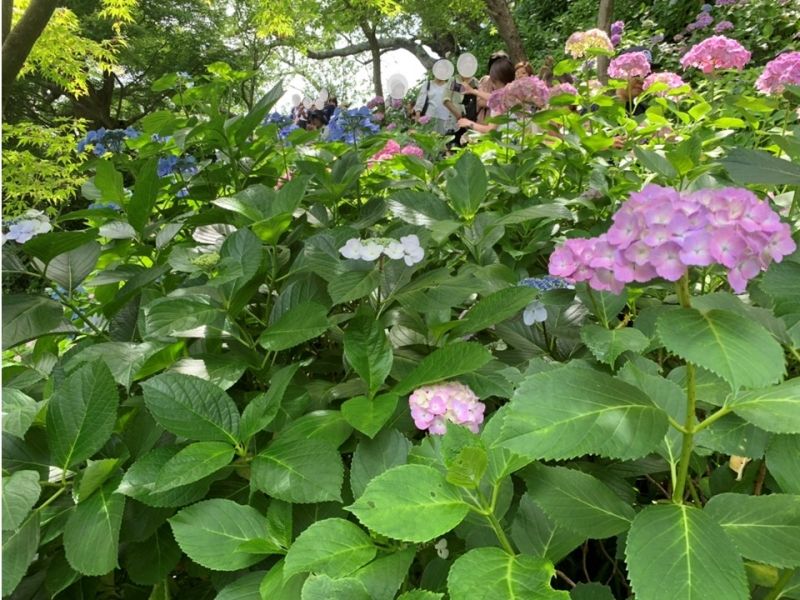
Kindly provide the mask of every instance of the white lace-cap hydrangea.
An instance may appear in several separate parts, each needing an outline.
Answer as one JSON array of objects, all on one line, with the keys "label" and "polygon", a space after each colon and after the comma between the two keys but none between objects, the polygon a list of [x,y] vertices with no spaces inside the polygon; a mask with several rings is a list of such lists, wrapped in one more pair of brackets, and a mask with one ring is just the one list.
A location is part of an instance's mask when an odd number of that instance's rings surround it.
[{"label": "white lace-cap hydrangea", "polygon": [[403,259],[406,265],[411,266],[422,261],[424,254],[424,250],[420,244],[419,239],[415,234],[401,237],[399,241],[389,238],[374,238],[363,241],[357,238],[351,238],[338,250],[344,258],[358,260],[374,261],[383,254],[390,259],[397,260]]},{"label": "white lace-cap hydrangea", "polygon": [[543,322],[547,320],[547,311],[545,306],[542,302],[535,300],[526,307],[523,312],[523,322],[528,326],[538,323]]}]

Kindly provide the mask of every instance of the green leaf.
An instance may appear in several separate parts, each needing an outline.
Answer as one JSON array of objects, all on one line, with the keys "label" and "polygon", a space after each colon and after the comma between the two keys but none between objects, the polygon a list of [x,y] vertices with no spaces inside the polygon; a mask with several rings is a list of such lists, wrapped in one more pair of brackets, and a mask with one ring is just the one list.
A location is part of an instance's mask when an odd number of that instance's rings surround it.
[{"label": "green leaf", "polygon": [[440,600],[443,598],[443,594],[426,590],[416,589],[406,592],[397,598],[397,600]]},{"label": "green leaf", "polygon": [[298,536],[286,555],[284,567],[284,577],[289,577],[294,574],[305,572],[322,573],[337,578],[348,576],[373,559],[378,550],[364,531],[351,522],[338,518],[332,518],[315,522]]},{"label": "green leaf", "polygon": [[220,250],[220,259],[217,276],[211,282],[225,281],[223,288],[228,306],[231,311],[238,312],[243,304],[249,298],[237,298],[238,293],[259,273],[264,256],[264,251],[260,240],[251,232],[247,229],[240,229],[226,238]]},{"label": "green leaf", "polygon": [[100,576],[110,572],[117,567],[119,536],[125,502],[125,496],[115,491],[119,484],[119,478],[109,481],[87,499],[76,506],[67,520],[63,535],[65,553],[68,562],[73,569],[85,575]]},{"label": "green leaf", "polygon": [[119,342],[105,342],[90,346],[82,350],[68,361],[67,366],[68,371],[74,365],[87,362],[91,362],[100,359],[108,366],[116,382],[124,387],[129,389],[137,374],[147,361],[151,357],[164,348],[164,344],[148,342],[141,343]]},{"label": "green leaf", "polygon": [[456,217],[442,200],[431,192],[408,190],[400,190],[391,195],[388,205],[389,209],[394,217],[408,224],[422,226],[429,228],[439,222],[451,221]]},{"label": "green leaf", "polygon": [[241,544],[250,540],[268,537],[265,517],[253,507],[240,505],[233,501],[225,499],[209,499],[183,509],[169,520],[176,541],[184,553],[195,562],[210,569],[220,571],[234,571],[248,567],[263,559],[263,555],[255,555],[237,551]]},{"label": "green leaf", "polygon": [[286,443],[293,441],[301,443],[307,440],[321,441],[337,448],[349,438],[352,432],[352,428],[346,421],[340,411],[330,410],[316,410],[290,422],[287,426],[280,431],[277,438]]},{"label": "green leaf", "polygon": [[676,178],[678,174],[670,162],[662,155],[654,151],[647,150],[639,146],[634,146],[633,150],[637,159],[646,169],[667,179],[671,179]]},{"label": "green leaf", "polygon": [[51,232],[38,235],[27,242],[21,247],[25,252],[31,256],[40,260],[43,264],[47,264],[54,258],[64,253],[74,250],[95,240],[97,236],[97,229],[90,229],[85,231],[63,231]]},{"label": "green leaf", "polygon": [[37,501],[41,492],[38,472],[29,470],[16,471],[8,477],[3,477],[2,488],[2,530],[13,530],[19,528]]},{"label": "green leaf", "polygon": [[380,284],[380,273],[373,269],[368,270],[348,271],[329,281],[328,284],[328,292],[332,300],[334,305],[342,304],[365,297],[371,293]]},{"label": "green leaf", "polygon": [[547,558],[555,564],[580,545],[586,538],[582,535],[562,526],[549,517],[533,500],[529,494],[525,493],[520,500],[519,507],[512,524],[511,531],[511,536],[518,549],[523,553]]},{"label": "green leaf", "polygon": [[561,467],[548,467],[541,465],[533,465],[524,471],[524,476],[530,497],[557,523],[591,539],[602,539],[619,534],[627,530],[635,515],[634,509],[620,498],[599,480],[583,472]]},{"label": "green leaf", "polygon": [[4,596],[10,596],[20,582],[37,553],[40,537],[40,514],[37,510],[25,521],[19,529],[12,533],[3,532],[2,557],[2,592]]},{"label": "green leaf", "polygon": [[96,174],[94,178],[94,184],[101,193],[101,199],[105,202],[113,202],[123,207],[127,201],[123,184],[123,177],[115,168],[111,161],[105,159],[101,159],[96,162]]},{"label": "green leaf", "polygon": [[21,391],[13,388],[2,388],[2,428],[3,432],[23,439],[38,413],[39,407],[36,401]]},{"label": "green leaf", "polygon": [[576,286],[577,290],[577,295],[580,300],[605,326],[617,322],[617,316],[627,303],[627,294],[624,292],[620,294],[593,290],[586,284],[580,284]]},{"label": "green leaf", "polygon": [[446,479],[448,482],[458,486],[470,489],[474,489],[478,487],[488,467],[488,455],[484,448],[476,446],[469,446],[461,448],[454,458],[447,460],[447,470]]},{"label": "green leaf", "polygon": [[267,92],[237,124],[238,126],[235,131],[234,139],[240,147],[244,146],[248,138],[252,133],[262,122],[269,111],[276,102],[282,97],[284,92],[281,80]]},{"label": "green leaf", "polygon": [[88,498],[98,489],[116,472],[121,460],[119,459],[103,459],[95,461],[89,460],[85,469],[79,474],[79,478],[72,490],[74,500],[78,503],[85,501]]},{"label": "green leaf", "polygon": [[517,599],[534,600],[570,600],[567,592],[553,590],[550,586],[550,581],[555,574],[555,569],[549,561],[526,555],[511,555],[498,548],[484,547],[471,550],[456,560],[450,569],[447,584],[451,600],[513,600]]},{"label": "green leaf", "polygon": [[266,428],[277,415],[287,388],[300,365],[293,364],[281,369],[271,376],[269,389],[266,393],[260,394],[250,401],[243,411],[240,423],[240,435],[242,440],[249,440],[252,436]]},{"label": "green leaf", "polygon": [[495,292],[478,301],[464,316],[451,331],[452,336],[461,336],[480,331],[490,326],[517,315],[538,296],[537,290],[522,286],[503,289]]},{"label": "green leaf", "polygon": [[232,399],[222,390],[213,384],[197,377],[172,373],[165,373],[142,383],[145,403],[149,411],[160,425],[174,434],[198,441],[221,441],[236,445],[239,427],[239,413]]},{"label": "green leaf", "polygon": [[344,335],[344,354],[350,364],[367,385],[371,397],[379,389],[391,371],[393,360],[393,353],[384,329],[380,322],[371,314],[360,314],[350,321]]},{"label": "green leaf", "polygon": [[367,590],[363,583],[356,579],[350,577],[338,579],[333,579],[326,575],[313,575],[308,578],[303,586],[301,594],[301,600],[371,600]]},{"label": "green leaf", "polygon": [[131,544],[126,548],[124,565],[128,575],[132,581],[141,585],[154,585],[165,578],[177,565],[182,555],[181,551],[174,539],[169,527],[165,524],[153,535],[143,542]]},{"label": "green leaf", "polygon": [[750,596],[741,557],[720,525],[699,509],[683,505],[650,505],[636,516],[629,532],[625,552],[632,587],[637,597],[649,600],[690,600],[717,598],[728,600],[747,600]]},{"label": "green leaf", "polygon": [[617,359],[623,352],[629,351],[639,354],[648,348],[650,341],[642,332],[637,329],[626,327],[619,329],[607,329],[599,325],[589,323],[582,326],[580,330],[581,339],[598,360],[614,367]]},{"label": "green leaf", "polygon": [[219,308],[213,305],[206,296],[183,296],[181,297],[169,297],[159,298],[151,303],[145,310],[145,328],[148,338],[169,336],[192,337],[202,337],[206,334],[204,329],[214,325],[219,329],[225,318],[225,313]]},{"label": "green leaf", "polygon": [[2,346],[4,350],[33,339],[56,332],[57,330],[69,332],[71,328],[64,328],[63,308],[60,304],[48,298],[41,296],[22,294],[16,295],[4,295],[2,306]]},{"label": "green leaf", "polygon": [[366,439],[360,441],[353,455],[350,470],[350,483],[353,494],[356,498],[361,495],[369,482],[375,477],[396,466],[405,464],[412,443],[401,433],[395,429],[388,429],[383,431],[372,440]]},{"label": "green leaf", "polygon": [[346,401],[341,405],[341,411],[346,421],[356,429],[371,438],[375,436],[394,413],[397,405],[398,398],[397,394],[384,394],[371,399],[365,396],[359,396]]},{"label": "green leaf", "polygon": [[800,433],[800,377],[796,377],[779,385],[762,390],[758,390],[739,394],[729,401],[729,407],[737,414],[748,421],[768,431],[776,433]]},{"label": "green leaf", "polygon": [[471,219],[478,211],[486,195],[488,184],[488,180],[485,168],[481,160],[474,154],[468,151],[463,153],[456,163],[446,185],[447,193],[456,212],[464,218]]},{"label": "green leaf", "polygon": [[455,342],[436,350],[427,356],[394,388],[393,392],[402,396],[421,386],[433,383],[477,370],[492,359],[491,353],[479,343],[473,342]]},{"label": "green leaf", "polygon": [[59,255],[51,260],[44,270],[44,276],[67,290],[73,290],[94,270],[101,253],[101,245],[94,240],[84,245]]},{"label": "green leaf", "polygon": [[353,577],[362,582],[368,591],[371,600],[393,600],[408,574],[416,553],[416,548],[411,547],[376,559],[354,573]]},{"label": "green leaf", "polygon": [[781,347],[763,327],[739,315],[723,310],[713,310],[703,313],[695,309],[682,308],[663,313],[657,320],[657,330],[660,338],[669,351],[690,362],[709,370],[726,380],[733,389],[764,387],[778,382],[785,372],[783,351]]},{"label": "green leaf", "polygon": [[260,589],[261,583],[266,573],[265,571],[257,571],[255,572],[248,572],[233,582],[224,587],[215,598],[215,600],[261,600]]},{"label": "green leaf", "polygon": [[320,335],[327,330],[330,325],[327,315],[327,308],[315,302],[304,302],[295,306],[285,313],[271,326],[262,333],[258,341],[261,346],[268,350],[275,352],[291,348]]},{"label": "green leaf", "polygon": [[275,440],[253,460],[252,467],[251,483],[253,487],[279,499],[294,503],[310,503],[330,501],[341,501],[341,489],[343,481],[344,468],[339,453],[333,445],[319,440],[311,440],[299,441],[293,438]]},{"label": "green leaf", "polygon": [[756,183],[778,185],[786,184],[791,185],[800,185],[800,166],[790,161],[778,158],[765,151],[746,148],[731,148],[726,157],[720,161],[729,174],[732,180],[738,183],[749,184]]},{"label": "green leaf", "polygon": [[205,496],[208,491],[210,484],[210,480],[204,480],[167,491],[157,493],[153,491],[159,475],[165,464],[180,450],[176,446],[155,448],[137,460],[128,470],[125,474],[119,488],[119,492],[149,506],[156,507],[170,507],[181,506],[195,502]]},{"label": "green leaf", "polygon": [[[416,542],[428,541],[451,530],[463,520],[469,511],[468,505],[462,500],[458,489],[446,481],[443,475],[432,467],[421,465],[402,465],[391,469],[371,480],[362,495],[346,509],[356,515],[360,522],[370,529],[382,535],[405,541]],[[425,515],[424,520],[418,517]]]},{"label": "green leaf", "polygon": [[778,264],[772,264],[762,278],[759,287],[771,298],[774,303],[775,314],[782,315],[798,312],[798,298],[800,298],[800,263],[785,261]]},{"label": "green leaf", "polygon": [[111,435],[116,420],[119,397],[114,380],[105,364],[99,360],[80,368],[65,379],[56,389],[48,404],[46,423],[48,435],[48,443],[54,465],[66,469],[90,457],[102,448]]},{"label": "green leaf", "polygon": [[593,454],[610,458],[631,459],[642,457],[655,449],[667,431],[668,421],[666,413],[655,405],[642,391],[626,383],[602,373],[579,367],[567,367],[532,375],[520,384],[503,419],[499,444],[518,454],[535,459],[566,459],[586,454]]},{"label": "green leaf", "polygon": [[128,216],[128,222],[138,233],[143,234],[151,213],[155,205],[160,188],[160,179],[157,174],[157,167],[158,159],[154,157],[145,163],[139,172],[130,201],[125,208]]},{"label": "green leaf", "polygon": [[610,588],[604,585],[597,583],[578,583],[570,592],[570,600],[616,600]]},{"label": "green leaf", "polygon": [[[727,414],[696,434],[694,440],[696,445],[702,448],[707,448],[728,455],[742,456],[757,459],[763,456],[770,434],[734,414]],[[679,422],[686,417],[679,417]]]},{"label": "green leaf", "polygon": [[229,465],[234,455],[234,449],[229,443],[221,442],[196,442],[184,448],[166,462],[156,481],[154,492],[162,492],[200,480],[212,474]]},{"label": "green leaf", "polygon": [[800,454],[800,435],[773,435],[766,450],[766,463],[770,474],[778,483],[782,491],[786,493],[800,494],[800,461],[796,459]]},{"label": "green leaf", "polygon": [[766,496],[747,496],[742,494],[724,493],[712,497],[703,510],[720,524],[744,558],[779,567],[790,568],[800,566],[800,495],[774,494]]}]

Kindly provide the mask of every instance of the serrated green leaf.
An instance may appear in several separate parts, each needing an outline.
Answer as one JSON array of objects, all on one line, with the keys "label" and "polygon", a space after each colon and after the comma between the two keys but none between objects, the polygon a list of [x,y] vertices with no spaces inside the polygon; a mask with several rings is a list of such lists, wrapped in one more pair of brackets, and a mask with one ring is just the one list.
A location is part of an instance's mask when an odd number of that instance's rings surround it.
[{"label": "serrated green leaf", "polygon": [[638,161],[647,169],[667,179],[677,178],[677,172],[667,158],[654,151],[648,150],[638,146],[634,146],[633,151]]},{"label": "serrated green leaf", "polygon": [[480,331],[490,326],[517,315],[531,302],[537,297],[538,292],[532,288],[521,286],[503,289],[495,292],[478,301],[464,316],[451,331],[452,336],[461,336]]},{"label": "serrated green leaf", "polygon": [[459,451],[454,458],[447,460],[447,470],[446,479],[448,482],[458,486],[470,489],[475,489],[480,483],[488,467],[488,456],[486,450],[481,447],[475,446],[466,446]]},{"label": "serrated green leaf", "polygon": [[397,592],[407,576],[410,567],[414,559],[416,552],[416,548],[407,548],[386,556],[379,557],[354,573],[353,577],[363,583],[369,593],[371,600],[393,600]]},{"label": "serrated green leaf", "polygon": [[203,479],[229,465],[234,455],[234,449],[229,443],[221,442],[196,442],[180,450],[176,455],[169,459],[160,472],[156,481],[154,492],[164,492]]},{"label": "serrated green leaf", "polygon": [[82,367],[67,377],[65,381],[57,387],[48,404],[46,423],[49,445],[53,464],[65,469],[85,460],[100,450],[111,435],[116,420],[119,397],[113,377],[105,364],[99,360]]},{"label": "serrated green leaf", "polygon": [[161,297],[148,305],[145,310],[145,329],[148,338],[160,338],[165,336],[188,337],[205,337],[209,330],[221,330],[225,320],[225,313],[219,308],[211,303],[210,299],[204,296]]},{"label": "serrated green leaf", "polygon": [[800,454],[800,435],[773,435],[766,450],[766,462],[770,475],[775,478],[783,492],[787,493],[800,494],[800,462],[797,458]]},{"label": "serrated green leaf", "polygon": [[586,538],[582,535],[562,526],[549,517],[533,500],[529,494],[525,493],[520,500],[519,506],[511,527],[511,536],[518,549],[523,553],[547,558],[555,564],[580,545]]},{"label": "serrated green leaf", "polygon": [[17,529],[23,522],[37,501],[41,492],[38,471],[24,470],[13,473],[8,477],[3,477],[2,484],[2,531]]},{"label": "serrated green leaf", "polygon": [[182,555],[181,550],[173,538],[170,528],[165,524],[153,535],[145,541],[129,545],[126,549],[124,563],[125,569],[132,581],[141,585],[154,585],[165,578],[177,565]]},{"label": "serrated green leaf", "polygon": [[236,580],[224,587],[215,598],[215,600],[261,600],[260,589],[261,583],[266,573],[265,571],[257,571],[255,572],[248,572]]},{"label": "serrated green leaf", "polygon": [[302,416],[289,423],[275,438],[287,443],[293,440],[299,443],[309,440],[322,441],[336,448],[342,445],[350,436],[353,428],[346,422],[340,411],[330,410],[317,410]]},{"label": "serrated green leaf", "polygon": [[624,352],[629,351],[639,354],[648,348],[650,341],[642,332],[637,329],[626,327],[619,329],[607,329],[599,325],[589,323],[582,326],[580,330],[581,339],[598,361],[602,362],[614,367],[617,359]]},{"label": "serrated green leaf", "polygon": [[329,281],[327,289],[334,305],[350,302],[364,297],[372,293],[378,286],[380,282],[380,273],[373,269],[366,271],[348,271]]},{"label": "serrated green leaf", "polygon": [[[457,488],[446,481],[443,475],[432,467],[421,465],[402,465],[391,469],[371,480],[362,495],[346,509],[356,515],[360,522],[370,529],[386,536],[405,541],[418,542],[428,541],[451,530],[463,520],[469,511],[468,505],[463,501]],[[427,518],[419,519],[424,514]]]},{"label": "serrated green leaf", "polygon": [[550,586],[550,582],[555,573],[554,567],[549,561],[526,555],[511,555],[498,548],[484,547],[471,550],[456,560],[450,569],[447,582],[451,600],[551,600],[570,600],[567,592],[553,590]]},{"label": "serrated green leaf", "polygon": [[2,306],[2,346],[4,350],[33,339],[59,331],[68,332],[73,329],[67,324],[63,316],[63,309],[60,304],[48,298],[40,296],[24,294],[4,295]]},{"label": "serrated green leaf", "polygon": [[456,342],[437,349],[426,357],[394,388],[393,392],[401,396],[406,394],[418,387],[451,378],[459,375],[477,370],[491,360],[491,353],[480,344],[473,342]]},{"label": "serrated green leaf", "polygon": [[284,577],[289,577],[294,574],[304,572],[323,573],[334,578],[349,576],[376,556],[377,549],[365,532],[353,523],[340,518],[332,518],[315,522],[298,536],[286,555],[284,567]]},{"label": "serrated green leaf", "polygon": [[350,481],[353,494],[356,498],[361,495],[369,482],[375,477],[394,467],[405,464],[412,444],[405,436],[395,429],[388,429],[383,431],[371,440],[364,439],[360,441],[353,455],[350,471]]},{"label": "serrated green leaf", "polygon": [[498,443],[515,453],[535,459],[566,459],[586,454],[594,454],[613,458],[630,459],[642,457],[656,448],[667,431],[668,419],[666,413],[658,407],[640,390],[613,377],[581,367],[568,367],[536,374],[527,378],[518,388],[502,421],[502,431]]},{"label": "serrated green leaf", "polygon": [[285,580],[284,581],[283,574],[284,559],[280,559],[263,578],[260,587],[261,600],[298,600],[307,575],[296,575]]},{"label": "serrated green leaf", "polygon": [[253,507],[241,505],[233,501],[224,499],[209,499],[183,509],[169,520],[175,539],[183,552],[195,562],[210,569],[220,571],[234,571],[248,567],[262,560],[263,556],[236,552],[242,543],[254,539],[266,538],[268,534],[265,517]]},{"label": "serrated green leaf", "polygon": [[767,152],[755,149],[734,147],[728,151],[727,156],[720,161],[733,180],[739,183],[783,184],[796,185],[800,184],[800,166],[790,161],[778,158]]},{"label": "serrated green leaf", "polygon": [[113,163],[106,159],[101,159],[96,162],[96,174],[94,178],[94,183],[101,194],[101,199],[105,202],[113,202],[123,207],[127,201],[123,184],[123,177],[115,168]]},{"label": "serrated green leaf", "polygon": [[371,600],[364,584],[354,578],[348,577],[337,579],[333,579],[326,575],[310,575],[303,586],[301,594],[301,600]]},{"label": "serrated green leaf", "polygon": [[447,181],[446,189],[452,205],[458,214],[467,219],[471,219],[478,211],[485,197],[488,185],[486,170],[480,158],[471,152],[464,152],[455,164],[454,169]]},{"label": "serrated green leaf", "polygon": [[359,396],[346,401],[341,405],[341,411],[346,421],[356,429],[371,438],[375,436],[394,413],[397,405],[398,398],[397,394],[383,394],[370,399],[365,396]]},{"label": "serrated green leaf", "polygon": [[800,433],[800,376],[778,385],[764,390],[751,391],[739,394],[729,401],[729,407],[738,415],[763,429],[776,433]]},{"label": "serrated green leaf", "polygon": [[380,322],[371,314],[361,314],[350,321],[344,335],[344,354],[350,364],[367,385],[370,395],[374,394],[383,383],[391,370],[393,362],[393,353],[384,329]]},{"label": "serrated green leaf", "polygon": [[114,474],[121,461],[120,459],[102,459],[100,460],[89,460],[85,469],[79,474],[77,482],[73,487],[73,497],[77,503],[83,502],[88,498]]},{"label": "serrated green leaf", "polygon": [[156,202],[160,186],[160,179],[157,173],[158,158],[153,157],[146,162],[139,171],[130,201],[125,208],[130,225],[139,233],[143,233]]},{"label": "serrated green leaf", "polygon": [[31,397],[19,390],[12,388],[2,388],[2,428],[3,432],[20,438],[24,438],[25,434],[33,422],[39,409],[38,403]]},{"label": "serrated green leaf", "polygon": [[765,496],[747,496],[742,494],[724,493],[712,497],[703,510],[721,525],[743,557],[778,567],[790,568],[800,566],[800,496],[787,494],[773,494]]},{"label": "serrated green leaf", "polygon": [[13,532],[4,532],[2,548],[2,592],[4,596],[11,595],[23,577],[37,553],[40,537],[40,515],[37,510],[25,521],[20,528]]},{"label": "serrated green leaf", "polygon": [[783,351],[781,347],[763,327],[739,315],[724,310],[713,310],[703,313],[694,309],[682,308],[663,313],[657,321],[658,334],[664,345],[669,351],[720,376],[728,382],[733,389],[764,387],[778,382],[785,372]]},{"label": "serrated green leaf", "polygon": [[243,440],[248,440],[254,435],[268,426],[276,416],[280,408],[282,399],[291,380],[299,368],[299,364],[295,363],[279,370],[272,376],[269,383],[270,387],[266,393],[260,394],[250,401],[244,409],[240,422],[240,435]]},{"label": "serrated green leaf", "polygon": [[750,596],[741,557],[720,525],[699,509],[683,505],[656,505],[647,507],[636,516],[629,532],[625,551],[631,584],[636,596],[650,600],[696,600],[702,598],[724,598],[728,600],[747,600]]},{"label": "serrated green leaf", "polygon": [[47,233],[38,235],[27,242],[21,248],[31,256],[38,259],[45,264],[49,263],[55,257],[75,249],[95,240],[97,233],[97,229],[91,229],[84,231],[60,231]]},{"label": "serrated green leaf", "polygon": [[140,344],[127,342],[106,342],[90,346],[81,351],[67,362],[68,369],[75,365],[100,359],[108,366],[116,382],[126,388],[130,387],[140,369],[144,366],[148,359],[164,348],[164,344],[145,342]]},{"label": "serrated green leaf", "polygon": [[330,325],[327,315],[327,308],[315,302],[304,302],[295,306],[285,313],[272,325],[265,330],[259,338],[258,343],[266,349],[275,352],[293,347],[318,336],[327,330]]}]

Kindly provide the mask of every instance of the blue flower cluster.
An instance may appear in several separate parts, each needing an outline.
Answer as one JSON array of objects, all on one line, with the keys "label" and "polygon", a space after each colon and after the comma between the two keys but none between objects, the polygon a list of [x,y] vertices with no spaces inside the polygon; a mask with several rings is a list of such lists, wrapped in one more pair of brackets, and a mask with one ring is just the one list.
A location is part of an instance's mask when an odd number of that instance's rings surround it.
[{"label": "blue flower cluster", "polygon": [[151,141],[159,143],[164,143],[168,141],[173,137],[169,135],[163,136],[157,133],[153,133],[151,137]]},{"label": "blue flower cluster", "polygon": [[355,143],[360,139],[376,133],[380,130],[380,126],[372,120],[372,111],[364,105],[363,107],[343,110],[338,107],[329,121],[326,138],[330,141],[343,141],[347,143]]},{"label": "blue flower cluster", "polygon": [[159,158],[157,166],[157,175],[162,178],[174,174],[180,174],[184,179],[188,179],[199,172],[196,159],[192,155],[187,155],[183,157],[179,157],[174,155],[168,155],[167,157]]},{"label": "blue flower cluster", "polygon": [[263,124],[266,125],[274,124],[280,127],[284,127],[292,123],[292,118],[289,116],[280,114],[279,112],[273,112],[264,119]]},{"label": "blue flower cluster", "polygon": [[549,276],[545,276],[536,278],[525,278],[520,281],[519,285],[536,289],[542,292],[557,289],[567,289],[573,287],[568,282],[561,278],[547,275]]},{"label": "blue flower cluster", "polygon": [[104,203],[94,202],[87,207],[90,209],[108,209],[120,212],[122,209],[120,205],[116,203],[112,202]]},{"label": "blue flower cluster", "polygon": [[78,153],[83,153],[90,144],[93,152],[97,156],[101,156],[108,152],[122,152],[125,139],[135,139],[139,137],[140,132],[131,127],[124,129],[109,129],[103,128],[89,131],[83,139],[78,142],[77,149]]},{"label": "blue flower cluster", "polygon": [[280,140],[284,140],[294,131],[301,128],[297,124],[291,123],[280,129],[278,136]]}]

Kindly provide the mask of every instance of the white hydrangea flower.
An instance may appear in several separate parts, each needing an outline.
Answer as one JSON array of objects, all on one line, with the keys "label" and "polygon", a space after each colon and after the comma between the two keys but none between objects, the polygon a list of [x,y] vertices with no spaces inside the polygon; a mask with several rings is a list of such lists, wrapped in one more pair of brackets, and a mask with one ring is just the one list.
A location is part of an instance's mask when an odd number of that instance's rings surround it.
[{"label": "white hydrangea flower", "polygon": [[373,240],[368,240],[362,244],[361,254],[360,258],[363,260],[372,261],[379,258],[384,249],[383,245]]},{"label": "white hydrangea flower", "polygon": [[434,546],[436,550],[437,554],[441,559],[446,560],[449,556],[449,551],[447,542],[446,538],[442,538],[438,540]]},{"label": "white hydrangea flower", "polygon": [[388,258],[398,260],[396,259],[401,259],[404,257],[405,253],[403,244],[394,240],[390,240],[384,249],[383,252]]},{"label": "white hydrangea flower", "polygon": [[360,239],[356,238],[352,238],[347,241],[345,245],[338,250],[345,258],[350,259],[360,259],[362,250],[362,243]]},{"label": "white hydrangea flower", "polygon": [[422,261],[424,255],[424,251],[420,245],[419,238],[413,234],[399,238],[403,247],[405,265],[411,266]]},{"label": "white hydrangea flower", "polygon": [[536,299],[528,305],[524,310],[523,315],[523,321],[526,325],[530,326],[536,323],[547,321],[547,311],[544,304]]}]

